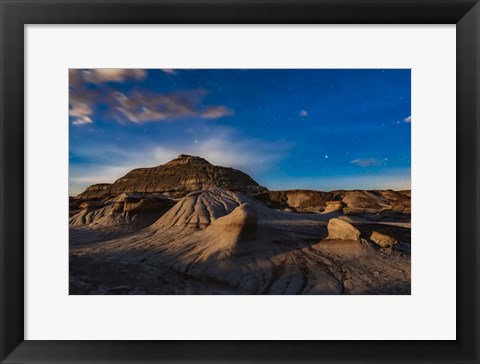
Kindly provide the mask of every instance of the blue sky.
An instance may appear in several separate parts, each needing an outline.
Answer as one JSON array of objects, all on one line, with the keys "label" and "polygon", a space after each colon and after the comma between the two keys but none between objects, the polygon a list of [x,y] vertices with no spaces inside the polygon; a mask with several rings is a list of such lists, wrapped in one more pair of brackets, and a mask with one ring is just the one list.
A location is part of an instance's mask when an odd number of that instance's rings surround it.
[{"label": "blue sky", "polygon": [[410,70],[390,69],[362,70],[358,69],[336,70],[251,70],[92,69],[88,70],[70,70],[69,128],[70,194],[74,196],[93,183],[113,182],[133,168],[158,166],[182,154],[200,155],[213,164],[237,168],[249,174],[259,183],[272,190],[301,188],[327,191],[337,189],[409,189],[411,161],[411,89]]}]

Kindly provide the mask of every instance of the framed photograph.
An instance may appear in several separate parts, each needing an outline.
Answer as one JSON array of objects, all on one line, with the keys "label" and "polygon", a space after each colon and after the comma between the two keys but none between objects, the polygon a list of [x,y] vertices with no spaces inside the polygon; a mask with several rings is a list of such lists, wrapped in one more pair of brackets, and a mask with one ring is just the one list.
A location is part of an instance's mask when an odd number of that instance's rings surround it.
[{"label": "framed photograph", "polygon": [[[411,291],[411,206],[410,173],[411,151],[411,69],[135,69],[115,68],[71,69],[69,73],[69,289],[70,295],[360,295],[409,295]],[[251,93],[251,84],[257,84],[255,93]]]},{"label": "framed photograph", "polygon": [[292,1],[282,2],[224,1],[16,1],[2,0],[1,79],[1,283],[1,363],[66,362],[294,362],[479,363],[479,342],[479,148],[480,6],[477,1]]}]

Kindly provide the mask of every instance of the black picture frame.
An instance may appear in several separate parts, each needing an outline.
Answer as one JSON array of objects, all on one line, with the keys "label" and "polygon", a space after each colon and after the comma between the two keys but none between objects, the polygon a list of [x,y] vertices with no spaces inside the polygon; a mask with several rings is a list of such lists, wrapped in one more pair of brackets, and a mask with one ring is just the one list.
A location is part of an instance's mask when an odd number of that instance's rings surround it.
[{"label": "black picture frame", "polygon": [[[145,362],[194,363],[222,362],[227,363],[326,362],[359,363],[375,362],[392,363],[479,363],[479,210],[480,42],[480,5],[477,0],[317,0],[245,1],[185,0],[110,0],[45,0],[0,0],[1,26],[1,101],[0,217],[1,273],[0,359],[2,363],[141,363]],[[24,122],[24,25],[29,24],[155,24],[159,23],[216,24],[220,23],[267,24],[456,24],[457,96],[457,172],[457,341],[176,341],[24,341]]]}]

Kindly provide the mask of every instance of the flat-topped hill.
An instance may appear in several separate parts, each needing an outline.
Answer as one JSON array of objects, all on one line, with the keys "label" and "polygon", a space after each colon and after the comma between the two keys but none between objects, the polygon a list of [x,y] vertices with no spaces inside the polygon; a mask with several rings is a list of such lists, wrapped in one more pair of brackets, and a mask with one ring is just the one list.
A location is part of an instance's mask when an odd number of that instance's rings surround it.
[{"label": "flat-topped hill", "polygon": [[191,192],[217,187],[231,191],[235,191],[252,194],[268,191],[265,187],[261,186],[244,172],[231,168],[213,165],[201,157],[182,154],[171,161],[156,167],[134,169],[110,185],[106,184],[92,185],[77,197],[84,198],[104,198],[116,196],[122,193],[159,193],[175,197],[182,197]]}]

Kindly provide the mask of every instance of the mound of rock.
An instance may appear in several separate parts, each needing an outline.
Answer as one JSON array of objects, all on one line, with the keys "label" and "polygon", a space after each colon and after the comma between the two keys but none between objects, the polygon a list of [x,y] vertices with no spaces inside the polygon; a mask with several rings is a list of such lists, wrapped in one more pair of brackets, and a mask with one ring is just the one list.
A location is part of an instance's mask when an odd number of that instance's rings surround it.
[{"label": "mound of rock", "polygon": [[239,206],[245,205],[242,209],[238,210],[238,214],[242,211],[255,209],[256,216],[264,218],[269,217],[273,218],[281,213],[270,209],[246,195],[218,188],[213,188],[203,191],[193,192],[183,198],[157,221],[152,226],[152,228],[167,228],[174,227],[183,229],[188,228],[198,230],[204,229],[218,219],[230,214]]},{"label": "mound of rock", "polygon": [[326,204],[326,206],[323,212],[324,213],[338,212],[342,212],[344,207],[347,205],[342,201],[327,201]]},{"label": "mound of rock", "polygon": [[69,227],[80,227],[88,225],[92,225],[96,224],[100,222],[101,224],[102,219],[108,216],[111,216],[114,207],[113,203],[106,206],[98,208],[92,208],[88,205],[82,204],[83,206],[82,210],[78,213],[73,216],[69,218]]},{"label": "mound of rock", "polygon": [[258,222],[257,211],[254,206],[248,203],[244,203],[235,208],[231,213],[217,219],[209,226],[208,230],[217,232],[219,237],[223,239],[226,235],[230,235],[230,239],[238,241],[245,239],[250,239],[254,237],[257,227]]},{"label": "mound of rock", "polygon": [[246,202],[234,193],[218,189],[212,189],[210,190],[195,192],[189,194],[183,198],[171,209],[156,222],[154,227],[171,227],[201,229],[205,228],[217,219],[228,214],[241,204]]},{"label": "mound of rock", "polygon": [[152,224],[174,205],[175,201],[164,196],[152,195],[136,195],[122,194],[116,198],[102,201],[92,200],[81,203],[80,208],[69,220],[69,225],[72,229],[109,230],[112,232],[132,232],[146,227]]},{"label": "mound of rock", "polygon": [[354,227],[354,226],[347,222],[337,218],[333,218],[329,220],[327,227],[328,231],[328,235],[327,240],[360,240],[360,231]]},{"label": "mound of rock", "polygon": [[260,193],[268,190],[256,182],[248,175],[236,169],[213,165],[201,157],[186,155],[182,155],[163,165],[155,167],[134,169],[110,185],[108,184],[94,185],[89,187],[77,197],[84,199],[114,197],[124,193],[156,193],[176,197],[182,197],[191,192],[217,187],[232,191],[236,191],[248,194]]}]

